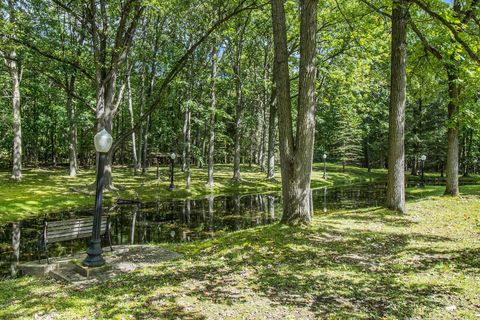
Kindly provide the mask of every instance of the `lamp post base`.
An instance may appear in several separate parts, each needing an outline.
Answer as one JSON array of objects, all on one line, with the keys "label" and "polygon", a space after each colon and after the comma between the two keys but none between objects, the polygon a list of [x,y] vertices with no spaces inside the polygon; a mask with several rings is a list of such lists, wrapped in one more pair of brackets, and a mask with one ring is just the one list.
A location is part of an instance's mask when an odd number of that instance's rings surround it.
[{"label": "lamp post base", "polygon": [[102,255],[103,251],[101,247],[101,242],[99,239],[98,241],[92,240],[90,243],[89,247],[87,250],[87,257],[83,260],[82,265],[88,267],[99,267],[104,265],[105,261]]}]

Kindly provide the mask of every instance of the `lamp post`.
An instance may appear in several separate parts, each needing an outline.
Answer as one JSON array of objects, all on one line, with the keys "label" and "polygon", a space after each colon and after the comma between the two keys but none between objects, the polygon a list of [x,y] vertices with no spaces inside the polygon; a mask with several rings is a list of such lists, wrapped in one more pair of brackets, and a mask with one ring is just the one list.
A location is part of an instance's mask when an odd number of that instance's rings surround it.
[{"label": "lamp post", "polygon": [[425,165],[426,155],[422,155],[420,159],[421,159],[422,165],[421,180],[420,187],[424,187],[425,185],[424,171]]},{"label": "lamp post", "polygon": [[326,179],[326,160],[327,156],[324,152],[323,157],[324,165],[324,169],[323,178]]},{"label": "lamp post", "polygon": [[176,154],[172,152],[170,155],[171,163],[171,182],[169,188],[171,192],[175,187],[174,182],[174,163],[176,158]]},{"label": "lamp post", "polygon": [[95,148],[98,153],[98,161],[96,183],[95,216],[94,214],[92,233],[92,238],[89,246],[87,250],[87,256],[83,261],[83,265],[89,267],[98,267],[104,265],[105,261],[102,255],[103,251],[101,247],[101,242],[100,238],[101,230],[103,190],[104,182],[104,172],[105,160],[113,142],[112,136],[104,129],[103,129],[94,136],[94,142]]}]

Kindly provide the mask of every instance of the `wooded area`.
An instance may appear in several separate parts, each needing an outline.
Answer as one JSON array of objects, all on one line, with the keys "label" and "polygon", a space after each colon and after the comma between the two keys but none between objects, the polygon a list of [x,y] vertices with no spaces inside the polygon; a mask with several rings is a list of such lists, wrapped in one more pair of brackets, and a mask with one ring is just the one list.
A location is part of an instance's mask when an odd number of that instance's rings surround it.
[{"label": "wooded area", "polygon": [[3,0],[0,5],[0,89],[0,319],[457,319],[479,319],[480,307],[480,0],[97,0]]},{"label": "wooded area", "polygon": [[107,188],[114,188],[112,165],[130,165],[135,175],[145,173],[151,163],[149,154],[172,151],[181,155],[182,169],[189,172],[191,166],[208,167],[208,186],[214,186],[214,163],[233,163],[232,179],[241,181],[240,163],[257,164],[272,180],[276,162],[281,164],[284,206],[284,221],[308,222],[310,218],[310,173],[313,162],[321,161],[325,152],[329,161],[372,168],[389,168],[387,207],[401,212],[405,210],[404,171],[418,174],[421,154],[427,154],[426,169],[447,175],[446,194],[457,196],[459,174],[466,176],[477,171],[480,152],[480,96],[478,88],[480,71],[478,1],[398,0],[392,2],[375,0],[347,1],[292,1],[272,0],[271,4],[254,0],[224,1],[93,1],[82,3],[60,1],[2,1],[1,50],[4,62],[0,80],[3,92],[0,108],[0,159],[2,167],[12,167],[12,179],[21,180],[24,166],[68,166],[70,176],[75,176],[80,167],[93,165],[96,159],[91,137],[103,127],[114,136],[114,146],[108,155],[106,166]]}]

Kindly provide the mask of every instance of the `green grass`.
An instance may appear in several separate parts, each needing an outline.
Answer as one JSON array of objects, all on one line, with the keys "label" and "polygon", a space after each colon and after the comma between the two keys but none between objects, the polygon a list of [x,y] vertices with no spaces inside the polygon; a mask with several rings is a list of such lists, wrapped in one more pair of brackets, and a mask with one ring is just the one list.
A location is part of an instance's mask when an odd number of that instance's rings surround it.
[{"label": "green grass", "polygon": [[316,211],[312,225],[307,227],[289,227],[276,224],[227,234],[215,239],[183,244],[169,244],[167,248],[183,253],[184,259],[165,262],[81,291],[67,285],[60,285],[47,280],[28,277],[0,282],[0,319],[56,318],[63,319],[95,318],[99,319],[158,318],[217,319],[276,318],[307,319],[312,318],[345,319],[477,319],[480,312],[480,187],[461,187],[463,198],[439,197],[442,187],[425,188],[421,191],[426,198],[421,199],[418,189],[409,189],[410,199],[407,205],[408,213],[404,215],[395,215],[382,208],[372,208],[339,212],[326,215]]},{"label": "green grass", "polygon": [[[276,182],[267,180],[258,166],[242,166],[242,180],[239,184],[232,181],[232,165],[217,164],[215,168],[215,188],[206,188],[207,174],[206,169],[191,168],[191,188],[188,192],[185,187],[186,174],[176,168],[175,181],[176,188],[173,192],[169,191],[168,167],[162,167],[160,171],[160,179],[156,179],[156,168],[152,167],[145,175],[133,176],[133,170],[125,167],[115,167],[113,171],[114,183],[119,190],[105,193],[105,204],[107,205],[118,199],[149,201],[175,199],[198,198],[210,195],[233,195],[281,191],[280,175],[277,167]],[[72,178],[67,175],[66,169],[25,169],[22,182],[15,182],[10,179],[10,172],[0,170],[0,223],[14,221],[45,213],[92,207],[94,206],[94,196],[87,194],[93,192],[92,186],[95,180],[95,173],[93,169],[80,171],[76,178]],[[311,187],[316,188],[327,186],[349,185],[357,183],[377,181],[386,179],[386,170],[380,169],[373,169],[371,173],[364,168],[347,166],[344,173],[340,165],[332,164],[327,164],[327,180],[323,179],[323,163],[315,163],[313,167]],[[474,176],[467,179],[461,179],[470,182],[478,182],[478,176]],[[409,179],[418,181],[419,177],[408,176]],[[427,178],[439,177],[434,174],[427,174]],[[426,188],[422,193],[432,189]]]},{"label": "green grass", "polygon": [[[242,180],[239,184],[232,182],[232,165],[215,165],[215,188],[206,188],[207,174],[206,169],[192,168],[191,188],[188,192],[185,187],[185,175],[177,167],[175,177],[176,188],[173,192],[169,191],[168,168],[162,167],[160,173],[160,179],[156,180],[156,168],[151,168],[145,176],[134,176],[132,170],[124,167],[115,167],[113,171],[115,186],[120,190],[106,193],[106,205],[114,199],[138,199],[144,201],[161,200],[177,198],[197,198],[209,195],[217,195],[261,193],[281,190],[280,177],[277,170],[277,182],[268,181],[257,166],[242,166]],[[72,178],[67,175],[66,169],[26,169],[23,174],[23,179],[20,183],[10,180],[10,173],[6,171],[0,171],[0,222],[13,221],[25,218],[32,215],[84,207],[94,207],[94,196],[75,191],[93,191],[86,186],[91,186],[95,180],[95,170],[81,170],[76,178]],[[316,164],[312,176],[312,187],[316,187],[364,182],[385,178],[385,170],[375,170],[369,174],[365,168],[347,167],[346,172],[341,172],[341,167],[333,164],[328,164],[328,180],[323,180],[323,165]]]}]

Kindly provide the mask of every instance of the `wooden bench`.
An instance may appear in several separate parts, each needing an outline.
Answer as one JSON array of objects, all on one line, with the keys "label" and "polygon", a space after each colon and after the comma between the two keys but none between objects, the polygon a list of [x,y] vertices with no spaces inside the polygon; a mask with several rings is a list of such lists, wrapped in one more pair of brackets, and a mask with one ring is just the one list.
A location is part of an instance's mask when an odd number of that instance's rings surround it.
[{"label": "wooden bench", "polygon": [[[43,229],[39,237],[37,245],[38,258],[40,261],[42,252],[46,254],[47,263],[49,263],[48,250],[48,244],[52,243],[92,237],[93,217],[82,218],[57,221],[48,221],[45,217],[43,225]],[[110,217],[107,215],[103,215],[101,223],[101,230],[102,240],[107,243],[111,250],[113,250],[111,244],[111,234]]]}]

